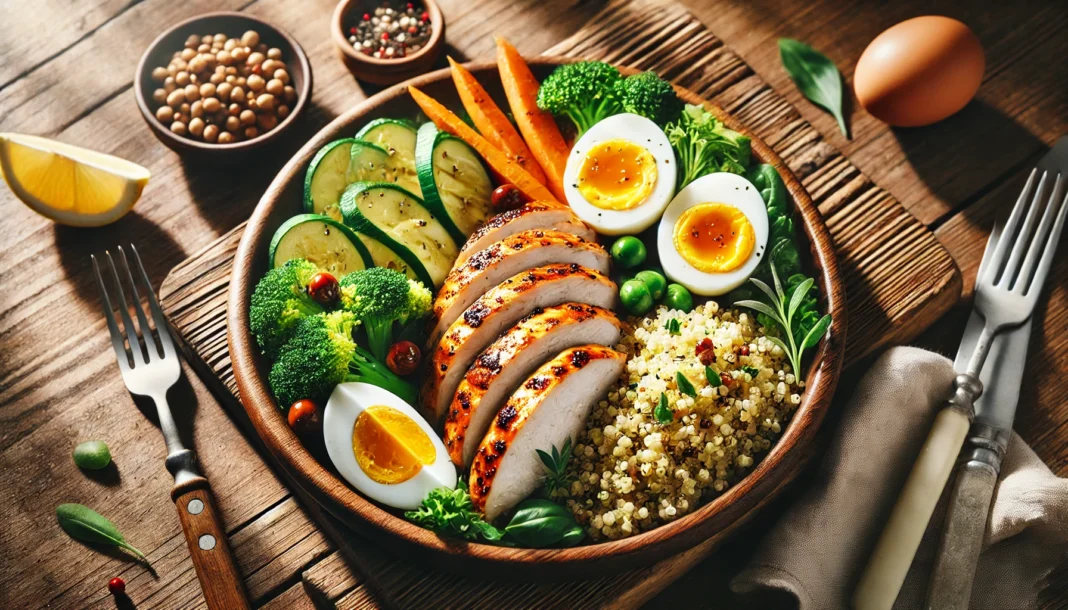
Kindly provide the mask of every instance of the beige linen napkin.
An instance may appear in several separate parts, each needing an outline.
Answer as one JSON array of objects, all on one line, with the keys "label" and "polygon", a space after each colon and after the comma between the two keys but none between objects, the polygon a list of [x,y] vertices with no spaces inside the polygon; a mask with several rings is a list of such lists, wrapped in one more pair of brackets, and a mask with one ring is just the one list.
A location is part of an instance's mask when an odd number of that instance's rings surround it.
[{"label": "beige linen napkin", "polygon": [[[942,401],[950,395],[954,373],[949,359],[918,348],[900,347],[887,351],[865,376],[846,406],[830,448],[812,485],[769,532],[750,564],[730,582],[733,591],[742,595],[770,588],[784,590],[795,597],[801,610],[836,610],[848,608],[848,600]],[[1068,480],[1055,477],[1019,436],[1013,433],[1002,468],[970,604],[974,609],[1003,610],[1034,608],[1047,576],[1068,550]],[[895,606],[898,610],[922,608],[939,538],[944,509],[941,505],[933,518]]]}]

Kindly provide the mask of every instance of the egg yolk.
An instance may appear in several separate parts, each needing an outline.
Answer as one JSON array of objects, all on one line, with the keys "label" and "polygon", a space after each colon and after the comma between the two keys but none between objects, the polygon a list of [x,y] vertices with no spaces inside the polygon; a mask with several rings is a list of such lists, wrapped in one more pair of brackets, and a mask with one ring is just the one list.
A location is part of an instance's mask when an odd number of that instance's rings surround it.
[{"label": "egg yolk", "polygon": [[433,443],[421,427],[408,416],[396,409],[386,406],[370,406],[357,417],[353,430],[352,445],[354,454],[361,469],[374,481],[384,484],[397,484],[411,479],[425,466],[435,461],[436,453]]},{"label": "egg yolk", "polygon": [[657,164],[651,153],[643,147],[623,139],[612,139],[595,144],[587,153],[577,177],[577,189],[584,199],[597,208],[609,210],[627,210],[637,207],[645,201],[653,190],[657,180]]},{"label": "egg yolk", "polygon": [[747,217],[736,207],[720,203],[701,203],[684,211],[675,224],[673,238],[674,246],[683,259],[695,268],[706,273],[722,273],[732,271],[743,265],[753,251],[755,242],[755,232]]}]

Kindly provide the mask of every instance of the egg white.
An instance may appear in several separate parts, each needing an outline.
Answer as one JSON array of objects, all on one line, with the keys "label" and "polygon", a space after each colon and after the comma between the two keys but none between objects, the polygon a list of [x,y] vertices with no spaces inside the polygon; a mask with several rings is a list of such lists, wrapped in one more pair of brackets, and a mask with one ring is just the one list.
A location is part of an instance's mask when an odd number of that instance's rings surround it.
[{"label": "egg white", "polygon": [[[756,187],[744,177],[731,173],[722,172],[705,175],[695,180],[681,190],[666,208],[658,228],[658,250],[661,264],[667,277],[673,281],[682,285],[695,294],[703,296],[716,296],[724,294],[744,283],[752,274],[765,255],[769,232],[769,224],[766,206]],[[696,269],[679,254],[674,245],[674,228],[682,213],[688,209],[703,203],[721,203],[735,207],[745,216],[753,228],[755,237],[754,247],[748,258],[740,267],[726,273],[709,273]]]},{"label": "egg white", "polygon": [[[411,510],[417,509],[430,490],[440,487],[456,488],[457,472],[442,441],[429,424],[416,410],[396,395],[380,387],[360,382],[337,384],[325,408],[323,419],[323,431],[327,453],[339,473],[360,492],[372,500],[398,509]],[[374,481],[362,469],[356,459],[352,444],[353,431],[357,419],[367,408],[378,405],[395,408],[416,422],[431,440],[435,449],[435,459],[433,463],[424,465],[415,476],[398,484],[385,484]]]},{"label": "egg white", "polygon": [[[673,150],[663,130],[652,121],[640,115],[625,113],[608,117],[595,124],[580,137],[573,147],[567,162],[563,179],[566,199],[573,212],[600,233],[607,235],[624,235],[638,233],[655,223],[671,199],[674,189],[676,174],[676,162]],[[578,175],[586,157],[586,153],[599,143],[614,139],[626,140],[647,150],[656,159],[657,177],[654,187],[646,199],[636,207],[628,210],[609,210],[594,206],[582,196],[578,188]]]}]

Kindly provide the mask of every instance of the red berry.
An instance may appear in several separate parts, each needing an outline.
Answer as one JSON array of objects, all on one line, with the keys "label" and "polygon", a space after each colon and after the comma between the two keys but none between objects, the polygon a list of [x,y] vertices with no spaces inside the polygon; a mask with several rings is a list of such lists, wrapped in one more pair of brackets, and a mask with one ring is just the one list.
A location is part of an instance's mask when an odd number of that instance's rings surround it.
[{"label": "red berry", "polygon": [[392,346],[387,354],[386,360],[386,364],[389,369],[396,374],[401,375],[408,375],[414,372],[418,367],[421,356],[420,349],[413,343],[409,341],[400,341]]},{"label": "red berry", "polygon": [[367,13],[366,12],[363,16],[363,20],[365,21],[369,21],[371,20],[371,16]]},{"label": "red berry", "polygon": [[108,589],[112,594],[117,596],[125,594],[125,583],[123,579],[118,577],[115,577],[108,582]]},{"label": "red berry", "polygon": [[429,20],[429,13],[427,12],[423,12],[420,18],[422,21],[426,21]]},{"label": "red berry", "polygon": [[314,275],[309,283],[307,290],[312,299],[325,306],[331,306],[336,303],[339,297],[339,285],[337,279],[329,273],[322,272]]},{"label": "red berry", "polygon": [[418,30],[415,26],[412,26],[408,28],[408,32],[411,34],[415,34],[419,31]]},{"label": "red berry", "polygon": [[301,399],[292,404],[287,415],[287,420],[289,425],[301,439],[312,439],[322,434],[321,408],[314,402],[307,399]]},{"label": "red berry", "polygon": [[358,33],[358,31],[357,27],[353,26],[354,27],[350,27],[350,34],[352,34],[354,35]]}]

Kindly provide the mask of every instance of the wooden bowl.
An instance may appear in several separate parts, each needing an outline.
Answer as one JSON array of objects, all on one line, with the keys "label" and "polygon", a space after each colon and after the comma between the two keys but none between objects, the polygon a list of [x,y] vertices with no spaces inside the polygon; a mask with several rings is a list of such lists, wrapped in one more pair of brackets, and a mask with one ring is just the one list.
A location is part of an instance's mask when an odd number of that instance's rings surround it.
[{"label": "wooden bowl", "polygon": [[[319,503],[347,524],[397,553],[414,556],[447,570],[519,580],[592,577],[648,565],[711,539],[721,539],[745,521],[796,476],[802,464],[813,455],[815,434],[829,407],[842,363],[846,324],[845,299],[833,243],[816,206],[780,157],[755,137],[751,142],[755,158],[777,166],[791,195],[802,232],[811,245],[811,269],[819,287],[823,310],[834,315],[830,331],[812,358],[803,399],[779,441],[746,478],[683,518],[631,538],[565,549],[534,550],[465,543],[443,538],[404,520],[398,513],[368,501],[309,453],[288,426],[269,389],[266,377],[268,369],[249,330],[249,297],[257,281],[267,269],[269,241],[274,231],[289,217],[300,212],[303,179],[310,160],[321,146],[338,138],[349,137],[371,118],[416,116],[417,108],[401,84],[370,98],[327,125],[291,159],[268,188],[248,222],[236,254],[230,288],[227,317],[229,347],[239,393],[251,421],[272,455]],[[411,83],[453,108],[461,107],[448,70],[441,70],[417,78]],[[467,66],[496,99],[503,100],[497,68],[493,63],[477,63]],[[541,56],[530,61],[534,74],[543,79],[556,65],[574,60]],[[750,135],[744,127],[718,109],[709,107],[731,128]],[[695,93],[679,89],[687,103],[703,102]]]},{"label": "wooden bowl", "polygon": [[443,48],[445,39],[445,22],[441,11],[435,0],[420,0],[430,16],[432,31],[428,42],[417,52],[400,59],[378,59],[356,51],[348,40],[346,26],[363,14],[372,12],[378,3],[371,0],[341,0],[336,7],[331,20],[331,36],[338,48],[342,60],[347,69],[358,79],[378,85],[391,85],[417,76],[427,71],[439,57]]},{"label": "wooden bowl", "polygon": [[[142,116],[156,137],[175,152],[206,161],[232,161],[244,158],[247,154],[281,138],[303,113],[311,97],[312,81],[312,70],[306,54],[298,42],[286,32],[258,18],[238,12],[218,12],[200,15],[179,23],[161,34],[152,42],[140,58],[134,78],[135,96]],[[222,33],[238,38],[247,30],[256,30],[260,35],[261,42],[281,50],[291,79],[291,84],[298,93],[298,98],[289,115],[272,130],[253,139],[227,144],[212,144],[177,135],[156,118],[154,109],[158,106],[151,97],[153,91],[160,85],[151,78],[151,71],[158,66],[167,66],[174,52],[182,49],[187,38],[193,34],[200,35]]]}]

